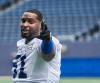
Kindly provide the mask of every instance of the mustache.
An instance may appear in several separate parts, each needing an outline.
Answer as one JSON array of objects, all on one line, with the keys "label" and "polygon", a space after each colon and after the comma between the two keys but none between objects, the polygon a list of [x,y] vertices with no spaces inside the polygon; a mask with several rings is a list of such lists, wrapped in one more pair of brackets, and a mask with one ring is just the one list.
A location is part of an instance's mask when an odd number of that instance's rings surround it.
[{"label": "mustache", "polygon": [[29,30],[21,28],[21,31],[29,31]]},{"label": "mustache", "polygon": [[40,38],[40,33],[39,35],[38,31],[27,30],[25,29],[21,29],[21,35],[22,37],[26,37],[26,34],[29,34],[29,36],[33,36],[35,38]]}]

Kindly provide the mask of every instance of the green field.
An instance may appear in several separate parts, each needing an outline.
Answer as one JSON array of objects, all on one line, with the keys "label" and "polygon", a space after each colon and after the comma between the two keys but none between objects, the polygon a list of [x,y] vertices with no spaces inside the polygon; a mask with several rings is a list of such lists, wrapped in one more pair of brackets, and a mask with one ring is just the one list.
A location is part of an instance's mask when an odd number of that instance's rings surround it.
[{"label": "green field", "polygon": [[[100,78],[64,78],[62,79],[61,79],[60,83],[100,83]],[[11,80],[11,78],[9,77],[0,77],[0,83],[12,83]]]}]

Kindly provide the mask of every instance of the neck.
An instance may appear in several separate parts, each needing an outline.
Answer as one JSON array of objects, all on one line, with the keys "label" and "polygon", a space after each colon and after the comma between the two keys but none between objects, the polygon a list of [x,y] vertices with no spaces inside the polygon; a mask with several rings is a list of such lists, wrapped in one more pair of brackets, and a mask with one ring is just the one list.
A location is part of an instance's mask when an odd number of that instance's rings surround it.
[{"label": "neck", "polygon": [[34,37],[29,37],[31,38],[26,38],[25,44],[29,43]]}]

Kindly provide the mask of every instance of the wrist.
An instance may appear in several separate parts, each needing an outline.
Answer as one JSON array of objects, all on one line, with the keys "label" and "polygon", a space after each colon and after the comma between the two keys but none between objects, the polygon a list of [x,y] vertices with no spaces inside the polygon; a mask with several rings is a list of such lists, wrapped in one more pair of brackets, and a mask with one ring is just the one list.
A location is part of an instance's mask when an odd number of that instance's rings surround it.
[{"label": "wrist", "polygon": [[54,44],[51,38],[49,41],[45,40],[42,41],[41,48],[43,53],[47,54],[51,53],[54,47]]}]

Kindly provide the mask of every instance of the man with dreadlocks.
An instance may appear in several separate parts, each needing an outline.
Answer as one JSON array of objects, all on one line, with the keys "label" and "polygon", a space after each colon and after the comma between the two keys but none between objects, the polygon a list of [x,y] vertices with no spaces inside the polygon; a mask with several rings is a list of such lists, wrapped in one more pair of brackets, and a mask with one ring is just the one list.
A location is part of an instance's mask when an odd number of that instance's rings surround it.
[{"label": "man with dreadlocks", "polygon": [[34,10],[29,10],[24,12],[21,18],[21,35],[22,39],[17,42],[17,46],[18,50],[16,56],[13,61],[13,65],[12,69],[13,75],[13,83],[59,83],[60,75],[60,71],[61,53],[61,49],[62,45],[59,42],[55,37],[51,35],[51,33],[48,29],[46,24],[45,24],[43,20],[43,16],[39,10],[33,9]]}]

